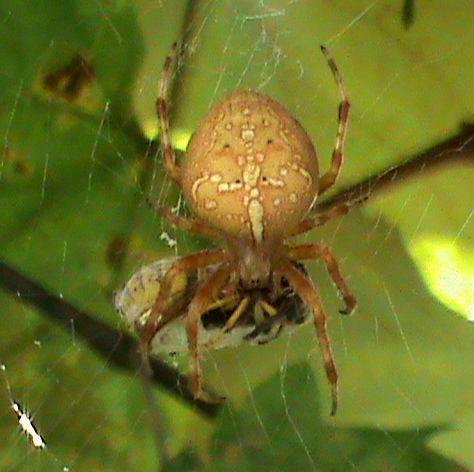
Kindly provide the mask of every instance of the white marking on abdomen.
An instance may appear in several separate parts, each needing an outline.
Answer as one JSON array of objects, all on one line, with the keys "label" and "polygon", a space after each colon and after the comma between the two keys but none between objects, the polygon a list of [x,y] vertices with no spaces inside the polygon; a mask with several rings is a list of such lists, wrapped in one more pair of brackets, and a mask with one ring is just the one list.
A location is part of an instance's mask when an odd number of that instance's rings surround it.
[{"label": "white marking on abdomen", "polygon": [[210,179],[209,174],[206,174],[202,177],[197,179],[193,182],[192,189],[192,195],[195,200],[197,200],[197,196],[198,188],[200,185]]},{"label": "white marking on abdomen", "polygon": [[250,222],[252,235],[256,243],[261,243],[263,239],[263,233],[264,229],[263,222],[264,208],[260,201],[253,199],[249,201],[248,212]]}]

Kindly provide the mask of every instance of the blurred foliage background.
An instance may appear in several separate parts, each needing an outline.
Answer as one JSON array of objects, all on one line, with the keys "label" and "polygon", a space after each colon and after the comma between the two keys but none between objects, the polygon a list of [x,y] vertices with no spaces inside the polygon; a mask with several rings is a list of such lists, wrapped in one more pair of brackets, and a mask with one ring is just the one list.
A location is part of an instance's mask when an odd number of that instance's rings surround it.
[{"label": "blurred foliage background", "polygon": [[[179,203],[179,193],[164,176],[155,140],[158,131],[154,108],[160,69],[172,43],[182,37],[186,49],[173,91],[173,133],[177,147],[183,148],[198,120],[222,93],[248,87],[265,91],[283,103],[303,123],[318,149],[322,169],[328,167],[336,130],[338,93],[318,45],[325,44],[339,64],[353,107],[345,163],[338,186],[344,188],[422,154],[444,157],[428,150],[451,138],[458,158],[436,169],[420,167],[407,179],[397,179],[347,216],[305,237],[307,241],[324,241],[331,246],[360,302],[355,316],[343,319],[338,315],[339,301],[323,269],[312,263],[309,269],[323,296],[341,382],[340,410],[335,418],[329,417],[329,393],[313,328],[309,323],[295,334],[261,347],[246,346],[208,353],[203,363],[206,384],[223,393],[228,399],[214,418],[206,417],[174,395],[156,387],[153,409],[144,394],[138,371],[119,372],[108,356],[92,351],[73,321],[66,327],[11,293],[0,292],[0,361],[5,363],[14,398],[31,412],[49,447],[35,451],[18,429],[6,386],[0,396],[1,470],[58,470],[67,465],[71,471],[225,470],[430,471],[474,470],[474,324],[474,252],[472,136],[468,132],[474,109],[474,7],[470,1],[357,1],[139,0],[0,0],[0,257],[4,263],[42,286],[59,299],[72,303],[118,333],[127,331],[112,305],[113,293],[139,266],[172,254],[185,254],[210,244],[174,230],[160,221],[146,203],[147,196],[174,207]],[[163,439],[168,456],[159,460],[150,416]],[[176,250],[159,237],[165,229],[179,242]],[[186,358],[172,360],[180,370],[186,368]]]}]

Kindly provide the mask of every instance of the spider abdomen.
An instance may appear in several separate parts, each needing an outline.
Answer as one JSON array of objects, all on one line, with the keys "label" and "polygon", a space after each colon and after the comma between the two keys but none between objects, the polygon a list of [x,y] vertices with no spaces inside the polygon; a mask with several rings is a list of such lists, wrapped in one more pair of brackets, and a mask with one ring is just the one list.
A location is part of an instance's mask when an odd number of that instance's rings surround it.
[{"label": "spider abdomen", "polygon": [[240,91],[227,96],[210,110],[200,123],[192,138],[182,165],[181,183],[186,200],[197,216],[210,226],[229,236],[259,244],[284,237],[286,233],[304,217],[310,208],[318,191],[319,178],[316,151],[307,133],[295,118],[281,105],[265,94],[253,91]]}]

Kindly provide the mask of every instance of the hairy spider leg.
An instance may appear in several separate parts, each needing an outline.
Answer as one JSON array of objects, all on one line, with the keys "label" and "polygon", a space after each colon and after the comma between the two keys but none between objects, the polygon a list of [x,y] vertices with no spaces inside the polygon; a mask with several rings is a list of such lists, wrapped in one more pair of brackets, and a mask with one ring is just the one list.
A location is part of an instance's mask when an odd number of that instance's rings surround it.
[{"label": "hairy spider leg", "polygon": [[303,220],[294,227],[293,227],[287,237],[292,237],[309,231],[315,227],[322,226],[332,219],[347,214],[352,207],[366,201],[369,197],[369,188],[367,191],[355,197],[352,195],[347,195],[346,199],[335,206],[321,213],[317,213],[318,209],[318,206],[311,210],[310,215]]},{"label": "hairy spider leg", "polygon": [[327,377],[331,387],[331,394],[332,402],[331,415],[336,414],[338,403],[338,376],[327,331],[327,320],[324,311],[321,299],[316,288],[306,276],[291,263],[290,259],[287,259],[279,270],[305,303],[312,310],[315,327],[321,350]]},{"label": "hairy spider leg", "polygon": [[327,61],[335,79],[341,98],[341,102],[339,106],[338,117],[338,127],[334,149],[332,155],[331,169],[320,178],[318,195],[320,195],[329,189],[335,182],[338,176],[344,159],[343,153],[346,131],[347,133],[350,104],[343,80],[342,81],[342,76],[334,60],[327,49],[323,46],[320,47]]},{"label": "hairy spider leg", "polygon": [[140,341],[145,359],[148,360],[148,351],[151,341],[158,330],[168,321],[173,317],[175,311],[165,310],[166,303],[169,303],[172,292],[173,282],[178,275],[182,273],[186,274],[192,271],[215,264],[221,263],[224,258],[224,252],[221,248],[213,250],[206,250],[177,259],[167,271],[161,283],[160,292],[152,307],[150,315],[140,335]]},{"label": "hairy spider leg", "polygon": [[164,63],[160,77],[158,87],[158,97],[156,103],[156,108],[159,119],[161,130],[160,136],[163,153],[163,160],[165,169],[170,178],[180,185],[180,175],[179,168],[176,163],[176,155],[172,144],[170,130],[168,102],[171,79],[176,61],[180,53],[179,43],[175,42],[172,46],[171,50]]},{"label": "hairy spider leg", "polygon": [[175,226],[180,229],[189,232],[205,237],[215,239],[222,239],[222,235],[215,231],[211,228],[203,223],[191,218],[187,218],[174,214],[171,209],[165,207],[155,208],[155,209],[159,216],[166,219]]},{"label": "hairy spider leg", "polygon": [[329,276],[335,284],[342,299],[346,307],[339,313],[350,315],[355,309],[357,304],[357,300],[347,285],[337,262],[329,248],[325,245],[321,243],[310,244],[297,246],[287,248],[287,255],[292,260],[317,259],[322,260],[326,266]]},{"label": "hairy spider leg", "polygon": [[287,237],[291,237],[302,234],[309,231],[315,227],[322,226],[332,219],[347,214],[352,204],[346,204],[344,203],[330,210],[325,213],[321,214],[310,215],[295,226],[291,230]]},{"label": "hairy spider leg", "polygon": [[207,312],[209,307],[212,303],[214,298],[228,279],[232,272],[231,266],[224,263],[202,284],[198,288],[194,297],[191,301],[188,307],[188,311],[186,329],[190,356],[189,361],[189,386],[191,391],[196,398],[202,398],[200,378],[198,342],[198,331],[199,321],[203,314]]}]

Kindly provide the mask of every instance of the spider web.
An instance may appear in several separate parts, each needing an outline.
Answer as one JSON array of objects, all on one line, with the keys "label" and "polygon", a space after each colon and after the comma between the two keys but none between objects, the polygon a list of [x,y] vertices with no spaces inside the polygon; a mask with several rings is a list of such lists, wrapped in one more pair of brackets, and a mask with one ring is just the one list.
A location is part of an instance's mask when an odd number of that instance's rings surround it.
[{"label": "spider web", "polygon": [[[28,297],[1,293],[0,362],[6,364],[10,392],[4,383],[0,404],[2,440],[0,470],[157,470],[157,453],[170,470],[252,470],[345,470],[364,471],[474,470],[471,440],[474,431],[473,392],[473,257],[472,139],[472,55],[474,10],[460,0],[444,5],[379,1],[332,2],[294,1],[139,1],[16,2],[0,0],[2,53],[0,192],[1,261],[120,334],[127,328],[112,306],[113,293],[141,266],[167,256],[188,254],[211,244],[162,223],[146,202],[147,198],[186,214],[184,202],[163,171],[154,141],[158,131],[154,108],[160,67],[173,41],[183,36],[185,53],[178,69],[171,103],[174,145],[183,150],[198,120],[223,93],[249,87],[267,92],[286,106],[302,123],[315,143],[323,170],[328,168],[336,130],[338,92],[318,45],[328,46],[343,75],[353,105],[345,161],[335,193],[420,155],[432,157],[408,174],[395,174],[394,182],[375,188],[369,200],[350,214],[304,236],[306,242],[323,241],[331,247],[360,303],[352,318],[339,317],[340,302],[323,268],[313,262],[307,267],[323,298],[340,378],[340,411],[330,419],[329,393],[312,324],[262,347],[244,346],[208,352],[203,360],[204,382],[228,399],[211,421],[165,390],[144,389],[137,369],[117,368],[114,348],[94,349],[94,329],[83,329],[78,318],[63,323],[26,302]],[[36,449],[19,425],[11,403],[18,401],[45,439],[46,449]],[[186,372],[186,356],[167,359],[171,366]],[[431,165],[436,160],[447,159],[444,166]]]}]

